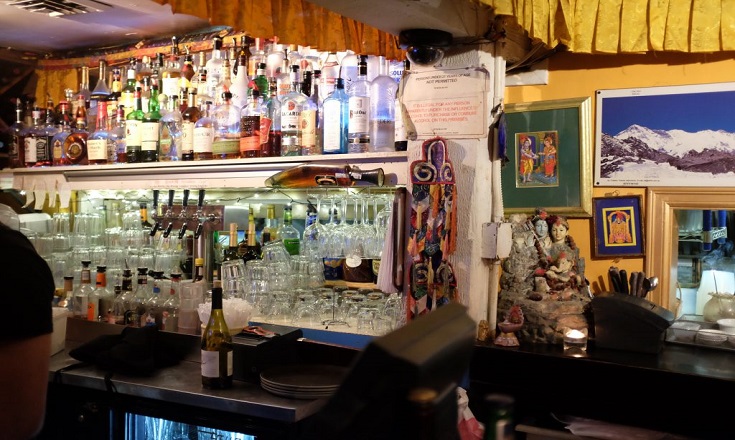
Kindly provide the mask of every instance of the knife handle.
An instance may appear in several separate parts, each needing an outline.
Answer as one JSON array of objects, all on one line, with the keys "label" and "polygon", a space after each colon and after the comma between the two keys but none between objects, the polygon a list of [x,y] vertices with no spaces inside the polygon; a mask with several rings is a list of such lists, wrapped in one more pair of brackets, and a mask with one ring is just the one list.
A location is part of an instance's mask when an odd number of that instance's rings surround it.
[{"label": "knife handle", "polygon": [[616,267],[610,267],[608,274],[609,274],[610,281],[611,287],[614,292],[621,292],[620,282],[620,278],[618,270]]},{"label": "knife handle", "polygon": [[628,286],[627,271],[623,269],[619,271],[621,287],[622,291],[621,292],[625,294],[629,294]]}]

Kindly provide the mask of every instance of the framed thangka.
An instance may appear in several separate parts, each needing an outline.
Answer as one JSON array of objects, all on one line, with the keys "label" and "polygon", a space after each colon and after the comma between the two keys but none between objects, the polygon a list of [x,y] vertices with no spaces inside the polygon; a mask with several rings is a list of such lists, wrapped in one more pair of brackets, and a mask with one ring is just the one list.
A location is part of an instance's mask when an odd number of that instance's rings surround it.
[{"label": "framed thangka", "polygon": [[641,196],[632,195],[630,196],[621,196],[597,198],[593,198],[594,211],[593,220],[594,239],[593,258],[627,257],[642,257],[644,252],[644,238],[642,229],[641,206]]},{"label": "framed thangka", "polygon": [[505,213],[523,213],[532,214],[537,207],[542,206],[561,215],[569,217],[588,217],[592,215],[591,199],[592,171],[590,98],[574,98],[570,99],[505,105],[506,131],[506,149],[508,161],[501,171],[502,193]]}]

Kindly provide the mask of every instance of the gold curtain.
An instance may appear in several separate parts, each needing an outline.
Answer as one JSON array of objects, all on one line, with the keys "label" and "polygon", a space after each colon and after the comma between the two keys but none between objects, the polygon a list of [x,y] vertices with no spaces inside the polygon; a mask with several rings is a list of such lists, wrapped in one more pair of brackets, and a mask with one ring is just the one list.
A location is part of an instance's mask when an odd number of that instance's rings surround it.
[{"label": "gold curtain", "polygon": [[403,53],[397,46],[397,37],[302,0],[153,0],[161,4],[170,4],[174,13],[182,13],[208,19],[210,24],[231,26],[236,31],[242,31],[254,37],[269,38],[277,36],[282,43],[307,45],[322,51],[333,51],[349,49],[362,54],[382,55],[394,59],[403,59]]},{"label": "gold curtain", "polygon": [[478,0],[492,7],[496,15],[511,15],[516,17],[520,25],[528,32],[530,37],[553,47],[560,43],[566,45],[571,51],[579,53],[637,53],[650,51],[713,52],[735,50],[735,0]]}]

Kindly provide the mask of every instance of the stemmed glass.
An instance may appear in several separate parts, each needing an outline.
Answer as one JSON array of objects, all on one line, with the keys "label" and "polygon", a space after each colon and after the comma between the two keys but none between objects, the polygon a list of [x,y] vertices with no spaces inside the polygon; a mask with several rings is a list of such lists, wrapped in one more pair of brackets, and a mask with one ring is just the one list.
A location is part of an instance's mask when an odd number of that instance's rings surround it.
[{"label": "stemmed glass", "polygon": [[330,230],[329,235],[329,253],[327,256],[336,258],[343,257],[346,255],[347,244],[349,235],[351,231],[351,226],[347,221],[347,198],[343,196],[340,200],[339,223]]},{"label": "stemmed glass", "polygon": [[327,223],[322,226],[318,240],[319,241],[320,253],[322,257],[332,257],[332,248],[331,250],[332,235],[338,224],[337,219],[336,196],[332,196],[329,200],[330,201],[329,214],[329,219]]},{"label": "stemmed glass", "polygon": [[315,195],[317,205],[316,206],[316,218],[313,223],[305,227],[303,235],[303,244],[304,254],[309,255],[322,257],[323,255],[320,249],[320,239],[323,234],[324,236],[324,229],[319,220],[321,209],[321,203],[322,195]]},{"label": "stemmed glass", "polygon": [[372,248],[373,257],[382,257],[383,246],[390,222],[392,214],[392,195],[387,195],[380,198],[376,198],[374,208],[377,212],[378,200],[381,199],[384,201],[384,205],[382,209],[375,214],[374,226],[375,234],[374,242]]}]

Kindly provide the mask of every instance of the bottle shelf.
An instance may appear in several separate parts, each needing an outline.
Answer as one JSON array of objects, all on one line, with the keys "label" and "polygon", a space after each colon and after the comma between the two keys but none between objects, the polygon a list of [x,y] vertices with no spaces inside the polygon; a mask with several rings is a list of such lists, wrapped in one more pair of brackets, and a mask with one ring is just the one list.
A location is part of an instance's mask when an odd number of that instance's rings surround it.
[{"label": "bottle shelf", "polygon": [[406,186],[408,179],[407,152],[389,152],[385,153],[344,154],[311,156],[294,156],[183,162],[165,162],[107,165],[65,166],[0,170],[0,189],[60,191],[64,190],[128,190],[168,188],[172,189],[227,188],[264,187],[265,180],[272,175],[285,169],[307,163],[346,164],[357,166],[363,170],[382,168],[386,176],[385,186]]}]

